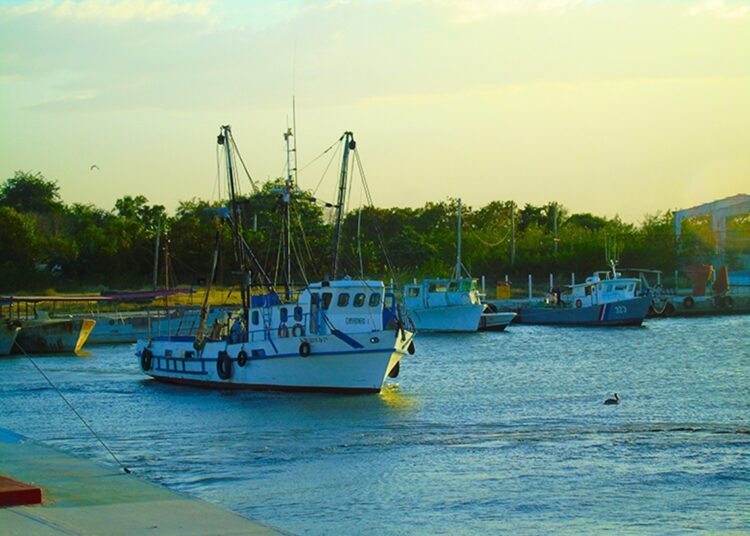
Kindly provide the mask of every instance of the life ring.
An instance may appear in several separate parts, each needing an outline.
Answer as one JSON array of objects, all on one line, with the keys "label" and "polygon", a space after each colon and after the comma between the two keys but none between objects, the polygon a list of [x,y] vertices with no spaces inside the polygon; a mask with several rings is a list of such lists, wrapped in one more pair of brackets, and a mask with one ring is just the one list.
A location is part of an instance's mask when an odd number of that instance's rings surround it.
[{"label": "life ring", "polygon": [[311,352],[311,346],[309,342],[305,341],[304,341],[300,344],[299,348],[299,352],[300,356],[305,357],[309,356]]},{"label": "life ring", "polygon": [[575,304],[576,308],[581,308],[582,306],[582,300],[579,298],[577,298]]},{"label": "life ring", "polygon": [[217,361],[217,372],[220,378],[224,380],[228,380],[232,375],[232,363],[231,359],[226,351],[220,351]]},{"label": "life ring", "polygon": [[415,345],[413,340],[412,340],[409,345],[407,349],[408,353],[411,355],[413,355],[414,354],[416,350]]},{"label": "life ring", "polygon": [[690,295],[683,300],[683,307],[686,309],[691,309],[694,305],[694,300]]},{"label": "life ring", "polygon": [[244,367],[246,364],[248,360],[248,356],[247,352],[243,349],[238,353],[237,358],[237,363],[239,367]]},{"label": "life ring", "polygon": [[152,359],[153,355],[150,349],[144,348],[141,354],[141,366],[144,371],[149,371],[152,367]]},{"label": "life ring", "polygon": [[289,327],[284,324],[280,324],[277,333],[278,338],[285,338],[289,337],[290,332],[289,331]]},{"label": "life ring", "polygon": [[305,336],[305,330],[303,325],[299,323],[298,323],[293,326],[292,331],[292,336],[296,337],[299,336]]}]

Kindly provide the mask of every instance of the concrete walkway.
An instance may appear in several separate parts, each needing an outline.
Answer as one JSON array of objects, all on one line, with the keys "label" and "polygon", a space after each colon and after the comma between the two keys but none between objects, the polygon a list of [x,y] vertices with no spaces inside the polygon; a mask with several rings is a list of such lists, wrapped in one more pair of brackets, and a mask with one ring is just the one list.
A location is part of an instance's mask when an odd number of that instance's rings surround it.
[{"label": "concrete walkway", "polygon": [[0,475],[42,487],[44,504],[36,506],[0,508],[0,532],[4,535],[135,535],[140,534],[219,535],[262,535],[281,534],[275,530],[214,505],[144,481],[119,469],[76,458],[7,430],[0,428]]}]

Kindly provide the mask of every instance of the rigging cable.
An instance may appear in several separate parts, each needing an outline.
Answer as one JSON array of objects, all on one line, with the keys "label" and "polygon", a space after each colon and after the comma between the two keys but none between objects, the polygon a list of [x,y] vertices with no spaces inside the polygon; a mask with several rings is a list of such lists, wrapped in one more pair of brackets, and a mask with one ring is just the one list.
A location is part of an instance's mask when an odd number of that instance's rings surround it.
[{"label": "rigging cable", "polygon": [[62,393],[60,390],[21,346],[16,341],[16,345],[28,360],[44,378],[47,382],[91,433],[99,442],[122,469],[124,472],[129,474],[131,472],[119,459],[101,438],[85,420],[66,397]]},{"label": "rigging cable", "polygon": [[234,139],[233,134],[230,133],[230,137],[232,145],[234,151],[237,155],[241,163],[246,175],[250,182],[254,193],[258,193],[259,191],[246,166],[239,150]]}]

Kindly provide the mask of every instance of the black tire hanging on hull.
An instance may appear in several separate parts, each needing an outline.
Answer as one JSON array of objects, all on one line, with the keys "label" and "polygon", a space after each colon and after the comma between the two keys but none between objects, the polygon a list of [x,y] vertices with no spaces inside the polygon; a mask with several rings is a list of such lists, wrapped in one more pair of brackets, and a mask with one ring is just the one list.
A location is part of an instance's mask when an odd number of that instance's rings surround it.
[{"label": "black tire hanging on hull", "polygon": [[399,374],[400,370],[400,361],[396,363],[396,365],[389,371],[388,376],[391,378],[397,378]]}]

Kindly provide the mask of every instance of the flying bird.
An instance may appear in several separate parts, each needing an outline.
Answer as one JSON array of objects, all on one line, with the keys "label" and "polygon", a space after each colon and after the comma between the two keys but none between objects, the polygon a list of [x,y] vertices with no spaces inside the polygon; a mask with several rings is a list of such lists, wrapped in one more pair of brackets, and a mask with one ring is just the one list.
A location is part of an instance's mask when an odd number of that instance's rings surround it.
[{"label": "flying bird", "polygon": [[90,166],[90,171],[93,171],[94,169],[99,170],[101,169],[95,164],[94,164]]}]

